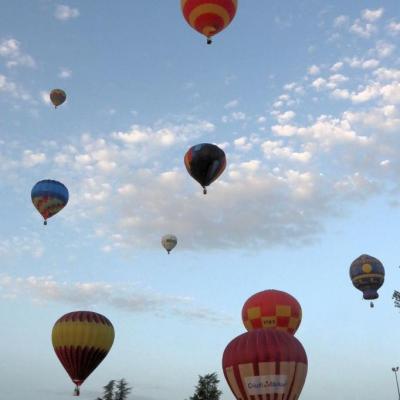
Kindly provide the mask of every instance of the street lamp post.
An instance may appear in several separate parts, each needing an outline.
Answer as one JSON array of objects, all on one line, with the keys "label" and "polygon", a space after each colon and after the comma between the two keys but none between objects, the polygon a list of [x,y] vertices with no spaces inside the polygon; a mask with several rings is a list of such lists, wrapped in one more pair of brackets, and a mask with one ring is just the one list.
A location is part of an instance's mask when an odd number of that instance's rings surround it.
[{"label": "street lamp post", "polygon": [[397,373],[399,369],[398,365],[397,367],[393,367],[392,370],[394,372],[396,380],[396,383],[398,395],[398,399],[400,400],[400,392],[398,380]]}]

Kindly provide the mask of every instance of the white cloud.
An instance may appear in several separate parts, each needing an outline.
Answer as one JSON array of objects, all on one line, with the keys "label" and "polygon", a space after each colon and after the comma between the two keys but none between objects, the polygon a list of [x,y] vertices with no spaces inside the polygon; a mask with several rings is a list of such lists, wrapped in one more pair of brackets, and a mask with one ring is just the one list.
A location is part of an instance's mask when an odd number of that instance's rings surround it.
[{"label": "white cloud", "polygon": [[395,104],[400,104],[400,82],[396,82],[398,83],[394,83],[386,85],[381,88],[381,94],[383,99],[386,104],[394,105]]},{"label": "white cloud", "polygon": [[382,17],[384,13],[384,9],[383,8],[379,8],[379,9],[372,10],[368,9],[364,9],[362,12],[362,19],[366,20],[367,21],[372,22],[376,21]]},{"label": "white cloud", "polygon": [[261,116],[257,118],[257,123],[262,124],[266,123],[267,119],[266,117],[262,116]]},{"label": "white cloud", "polygon": [[239,138],[234,140],[234,144],[237,149],[244,151],[249,151],[252,147],[252,143],[250,142],[249,141],[247,137],[241,137]]},{"label": "white cloud", "polygon": [[70,69],[63,67],[61,67],[58,76],[63,79],[66,79],[71,77],[72,75],[72,71]]},{"label": "white cloud", "polygon": [[276,116],[277,119],[280,124],[285,124],[292,120],[296,115],[295,111],[289,110]]},{"label": "white cloud", "polygon": [[278,136],[284,136],[289,137],[294,135],[297,133],[297,129],[295,126],[289,125],[275,125],[271,127],[271,129],[274,134]]},{"label": "white cloud", "polygon": [[365,60],[362,64],[362,68],[365,69],[374,69],[380,64],[379,60],[373,59],[367,59],[369,60]]},{"label": "white cloud", "polygon": [[231,101],[226,104],[225,104],[224,108],[227,109],[231,109],[237,107],[239,105],[239,101],[236,99]]},{"label": "white cloud", "polygon": [[231,322],[231,317],[216,311],[197,306],[191,298],[186,296],[177,296],[167,295],[139,287],[138,285],[112,284],[101,282],[77,282],[73,283],[59,282],[50,276],[33,276],[16,278],[2,274],[0,278],[0,289],[8,298],[27,297],[36,303],[54,302],[91,307],[95,307],[105,305],[128,312],[137,314],[150,313],[156,317],[172,316],[176,315],[191,320],[202,320],[210,322],[227,323]]},{"label": "white cloud", "polygon": [[334,19],[334,24],[333,22],[334,27],[338,27],[337,28],[341,27],[345,25],[349,22],[349,17],[344,15],[340,15]]},{"label": "white cloud", "polygon": [[335,75],[331,75],[328,79],[330,84],[331,84],[331,88],[337,87],[335,86],[342,83],[343,83],[349,80],[348,77],[345,76],[341,74],[333,74]]},{"label": "white cloud", "polygon": [[320,77],[318,78],[311,83],[313,84],[311,84],[315,89],[320,90],[326,87],[327,83],[328,82],[324,79]]},{"label": "white cloud", "polygon": [[18,66],[35,67],[36,64],[34,60],[30,55],[26,54],[21,51],[21,45],[19,41],[13,38],[8,38],[10,39],[5,39],[1,40],[0,45],[0,56],[1,56],[7,59],[6,66],[9,68],[17,67]]},{"label": "white cloud", "polygon": [[34,153],[33,151],[29,150],[25,150],[23,154],[22,165],[29,168],[37,165],[46,162],[46,155],[43,153]]},{"label": "white cloud", "polygon": [[373,83],[367,86],[362,90],[356,93],[352,93],[351,100],[355,103],[361,103],[366,102],[379,97],[383,99],[385,103],[390,104],[397,104],[399,101],[399,95],[400,83],[394,82],[383,86],[377,83]]},{"label": "white cloud", "polygon": [[312,66],[308,68],[308,74],[311,75],[316,75],[320,73],[320,68],[316,65],[312,65]]},{"label": "white cloud", "polygon": [[130,132],[113,132],[112,137],[125,143],[129,144],[133,144],[147,142],[150,140],[150,134],[147,132],[140,131],[138,127],[134,126]]},{"label": "white cloud", "polygon": [[350,32],[351,32],[359,36],[364,38],[368,38],[372,36],[373,34],[377,32],[377,30],[376,26],[370,23],[363,23],[360,19],[356,19],[354,23],[350,26]]},{"label": "white cloud", "polygon": [[240,111],[238,112],[233,112],[231,115],[233,119],[234,120],[238,121],[245,120],[246,118],[246,114],[244,112],[240,112]]},{"label": "white cloud", "polygon": [[380,61],[375,59],[368,59],[366,60],[355,57],[351,58],[348,58],[345,60],[349,65],[352,68],[371,69],[373,69],[377,67],[380,63]]},{"label": "white cloud", "polygon": [[338,72],[341,68],[342,70],[343,64],[344,66],[343,62],[338,62],[333,65],[332,66],[330,69],[332,72]]},{"label": "white cloud", "polygon": [[0,255],[3,259],[6,257],[10,257],[20,256],[25,257],[28,255],[35,258],[40,258],[44,253],[44,247],[41,241],[35,234],[31,234],[27,235],[9,235],[5,238],[0,238]]},{"label": "white cloud", "polygon": [[353,129],[349,121],[344,118],[340,119],[322,115],[310,126],[298,128],[297,134],[305,139],[314,141],[319,146],[327,150],[332,150],[333,147],[340,144],[354,144],[362,146],[368,145],[370,142],[368,137],[360,135]]},{"label": "white cloud", "polygon": [[400,22],[393,21],[389,23],[387,27],[388,31],[393,35],[395,35],[400,34]]},{"label": "white cloud", "polygon": [[5,76],[1,74],[0,75],[0,92],[5,92],[10,94],[15,97],[17,97],[19,96],[19,92],[17,88],[17,85],[12,81],[11,81]]},{"label": "white cloud", "polygon": [[77,8],[73,8],[66,5],[57,5],[54,15],[56,19],[58,19],[64,21],[74,18],[77,18],[80,14],[78,9]]},{"label": "white cloud", "polygon": [[49,105],[51,104],[50,95],[49,97],[49,92],[45,91],[41,91],[40,94],[40,98],[43,103]]},{"label": "white cloud", "polygon": [[385,58],[389,56],[394,52],[395,48],[396,47],[392,44],[381,40],[382,41],[378,41],[377,45],[375,50],[379,58]]},{"label": "white cloud", "polygon": [[400,81],[400,69],[399,69],[379,68],[373,72],[374,76],[380,81],[386,81],[391,80],[396,81]]},{"label": "white cloud", "polygon": [[333,98],[340,99],[346,99],[350,98],[350,92],[346,89],[340,89],[336,88],[336,90],[335,88],[331,94]]},{"label": "white cloud", "polygon": [[353,199],[360,200],[366,199],[379,192],[379,187],[377,183],[358,172],[356,172],[351,175],[346,176],[340,180],[335,183],[335,189],[340,197],[355,200]]},{"label": "white cloud", "polygon": [[288,146],[284,146],[282,140],[276,141],[272,141],[268,140],[268,141],[263,142],[261,146],[265,156],[268,158],[281,158],[290,160],[295,161],[303,162],[307,162],[311,159],[312,155],[309,151],[301,152],[295,152],[292,148]]}]

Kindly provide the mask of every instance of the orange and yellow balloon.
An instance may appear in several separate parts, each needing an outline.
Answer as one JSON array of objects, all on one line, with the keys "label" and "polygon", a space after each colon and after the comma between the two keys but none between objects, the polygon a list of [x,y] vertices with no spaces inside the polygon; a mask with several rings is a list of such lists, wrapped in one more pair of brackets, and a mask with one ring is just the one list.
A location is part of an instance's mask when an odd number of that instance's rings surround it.
[{"label": "orange and yellow balloon", "polygon": [[302,316],[302,310],[300,305],[296,299],[291,295],[283,291],[275,290],[264,290],[253,295],[246,301],[242,309],[242,319],[246,329],[250,331],[254,329],[273,329],[282,330],[292,334],[296,332],[301,322]]},{"label": "orange and yellow balloon", "polygon": [[211,45],[213,36],[221,31],[228,26],[235,16],[237,8],[237,0],[181,0],[181,6],[184,17],[191,27],[207,37],[207,43]]},{"label": "orange and yellow balloon", "polygon": [[56,354],[65,369],[76,386],[74,394],[79,396],[79,389],[81,385],[85,380],[103,360],[106,356],[111,348],[114,340],[114,329],[112,323],[104,316],[95,312],[85,311],[77,311],[66,314],[59,319],[55,324],[52,331],[52,343]]}]

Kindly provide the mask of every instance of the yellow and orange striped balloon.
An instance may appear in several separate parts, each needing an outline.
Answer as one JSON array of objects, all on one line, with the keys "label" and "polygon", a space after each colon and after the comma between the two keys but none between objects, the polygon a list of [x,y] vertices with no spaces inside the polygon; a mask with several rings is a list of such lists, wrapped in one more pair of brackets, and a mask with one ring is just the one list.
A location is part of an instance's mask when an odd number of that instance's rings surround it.
[{"label": "yellow and orange striped balloon", "polygon": [[110,321],[104,316],[95,312],[83,311],[77,311],[66,314],[59,319],[55,324],[52,331],[52,343],[57,356],[73,382],[76,384],[75,394],[79,396],[79,387],[101,362],[105,358],[112,346],[114,339],[114,328]]},{"label": "yellow and orange striped balloon", "polygon": [[211,38],[228,26],[235,16],[237,8],[237,0],[181,0],[181,6],[184,17],[191,27],[207,37],[207,43],[211,45]]}]

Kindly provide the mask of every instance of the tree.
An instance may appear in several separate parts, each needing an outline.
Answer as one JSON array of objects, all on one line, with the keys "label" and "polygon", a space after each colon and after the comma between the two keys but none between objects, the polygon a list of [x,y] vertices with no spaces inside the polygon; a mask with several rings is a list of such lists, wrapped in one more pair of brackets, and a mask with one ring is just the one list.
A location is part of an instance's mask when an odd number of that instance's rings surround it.
[{"label": "tree", "polygon": [[111,380],[107,385],[103,387],[103,396],[101,397],[99,397],[95,400],[113,400],[114,396],[114,394],[115,380]]},{"label": "tree", "polygon": [[121,380],[117,381],[116,385],[116,389],[113,400],[126,400],[129,393],[131,392],[132,388],[128,386],[128,384],[123,377]]},{"label": "tree", "polygon": [[115,380],[111,380],[107,385],[103,387],[104,391],[103,398],[103,400],[113,400],[114,394]]},{"label": "tree", "polygon": [[195,391],[194,395],[189,400],[219,400],[222,393],[218,388],[219,379],[216,372],[213,373],[204,375],[205,376],[199,376],[199,380],[197,385]]},{"label": "tree", "polygon": [[97,400],[126,400],[129,393],[131,392],[132,388],[128,386],[128,384],[123,377],[120,381],[111,380],[106,386],[103,387],[103,396],[96,399]]},{"label": "tree", "polygon": [[400,292],[399,292],[395,290],[393,294],[392,299],[394,299],[394,303],[395,307],[400,308]]}]

